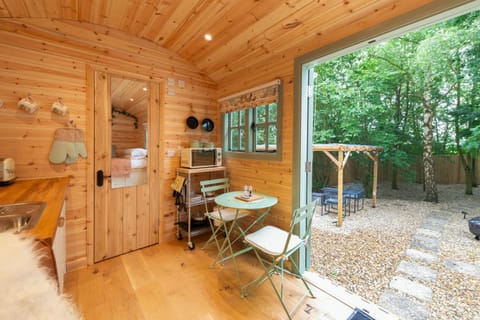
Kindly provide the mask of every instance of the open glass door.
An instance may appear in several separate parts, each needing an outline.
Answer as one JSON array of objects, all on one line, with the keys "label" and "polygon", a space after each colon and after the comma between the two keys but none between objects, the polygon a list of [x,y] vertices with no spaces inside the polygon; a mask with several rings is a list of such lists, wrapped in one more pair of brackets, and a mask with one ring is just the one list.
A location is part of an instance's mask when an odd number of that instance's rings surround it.
[{"label": "open glass door", "polygon": [[[301,63],[296,60],[295,77],[295,101],[294,124],[294,173],[293,188],[294,192],[293,197],[293,207],[297,208],[305,205],[312,200],[312,164],[313,154],[312,150],[313,128],[313,108],[314,98],[313,93],[314,71],[310,65]],[[310,263],[310,249],[301,251],[295,258],[301,272],[308,270]],[[298,234],[305,232],[305,226],[300,226],[300,230],[296,230]]]},{"label": "open glass door", "polygon": [[[307,82],[305,87],[302,88],[303,95],[302,100],[306,100],[302,104],[306,110],[301,114],[304,114],[305,118],[302,122],[305,127],[302,131],[306,132],[301,138],[301,145],[305,145],[304,153],[305,161],[305,166],[304,183],[302,183],[305,189],[301,192],[305,195],[305,203],[301,205],[309,204],[312,200],[312,170],[313,154],[312,150],[313,136],[314,93],[314,85],[315,73],[313,67],[305,66],[303,70],[303,77],[305,77]],[[302,264],[301,271],[309,269],[311,264],[311,249],[307,245],[304,255],[300,257],[300,263]],[[299,232],[306,232],[302,230]]]}]

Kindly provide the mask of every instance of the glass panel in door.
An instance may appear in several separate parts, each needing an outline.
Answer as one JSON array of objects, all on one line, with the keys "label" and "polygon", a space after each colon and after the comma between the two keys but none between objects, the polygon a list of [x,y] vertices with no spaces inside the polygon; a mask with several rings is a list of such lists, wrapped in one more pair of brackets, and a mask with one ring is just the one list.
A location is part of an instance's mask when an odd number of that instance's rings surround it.
[{"label": "glass panel in door", "polygon": [[148,83],[137,80],[133,80],[112,76],[111,81],[111,114],[112,118],[111,129],[111,145],[112,149],[111,156],[111,188],[129,187],[148,183],[148,110],[149,100]]}]

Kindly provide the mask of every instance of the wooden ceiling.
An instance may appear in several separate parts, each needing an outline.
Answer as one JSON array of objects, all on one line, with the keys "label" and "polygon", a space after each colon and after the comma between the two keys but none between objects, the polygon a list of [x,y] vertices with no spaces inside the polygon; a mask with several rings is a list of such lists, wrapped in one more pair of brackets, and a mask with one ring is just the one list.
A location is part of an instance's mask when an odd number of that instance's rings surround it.
[{"label": "wooden ceiling", "polygon": [[[273,56],[288,52],[287,56],[299,55],[381,22],[403,14],[439,0],[282,0],[108,0],[0,0],[0,18],[47,18],[90,23],[120,30],[132,35],[149,40],[173,51],[192,63],[216,82],[225,79],[225,73],[252,68],[253,63],[259,65]],[[204,36],[207,32],[212,35],[213,41],[205,41]]]},{"label": "wooden ceiling", "polygon": [[148,84],[145,82],[115,77],[112,77],[111,82],[111,103],[113,107],[127,112],[136,116],[141,123],[148,121],[147,117],[148,117],[147,111],[149,106],[149,99]]}]

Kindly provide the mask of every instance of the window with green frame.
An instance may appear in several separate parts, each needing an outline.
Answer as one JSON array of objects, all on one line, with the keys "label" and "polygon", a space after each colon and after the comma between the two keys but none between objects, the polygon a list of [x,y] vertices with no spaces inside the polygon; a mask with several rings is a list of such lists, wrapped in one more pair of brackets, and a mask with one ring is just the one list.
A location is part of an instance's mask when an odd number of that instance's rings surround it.
[{"label": "window with green frame", "polygon": [[225,157],[233,157],[258,159],[281,160],[280,143],[281,105],[279,97],[280,82],[277,80],[273,86],[265,87],[227,98],[221,105],[221,109],[224,113],[224,121],[223,152]]},{"label": "window with green frame", "polygon": [[246,150],[245,146],[246,134],[245,136],[246,128],[246,123],[245,118],[246,114],[246,110],[235,111],[227,114],[226,123],[228,127],[228,135],[227,133],[228,141],[228,151],[244,152]]},{"label": "window with green frame", "polygon": [[277,106],[276,102],[271,104],[257,107],[253,109],[254,118],[252,123],[254,147],[255,152],[276,152],[277,146]]}]

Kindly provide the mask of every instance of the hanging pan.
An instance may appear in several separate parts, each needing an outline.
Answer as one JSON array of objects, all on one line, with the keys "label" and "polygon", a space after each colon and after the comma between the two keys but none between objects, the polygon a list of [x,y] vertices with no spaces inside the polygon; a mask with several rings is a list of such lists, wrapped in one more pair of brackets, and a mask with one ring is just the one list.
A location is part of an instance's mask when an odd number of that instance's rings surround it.
[{"label": "hanging pan", "polygon": [[191,129],[195,129],[197,128],[199,123],[197,119],[193,116],[189,116],[186,121],[187,126]]},{"label": "hanging pan", "polygon": [[214,128],[214,124],[212,120],[208,118],[204,118],[202,122],[202,126],[203,130],[207,131],[208,132],[212,131]]}]

